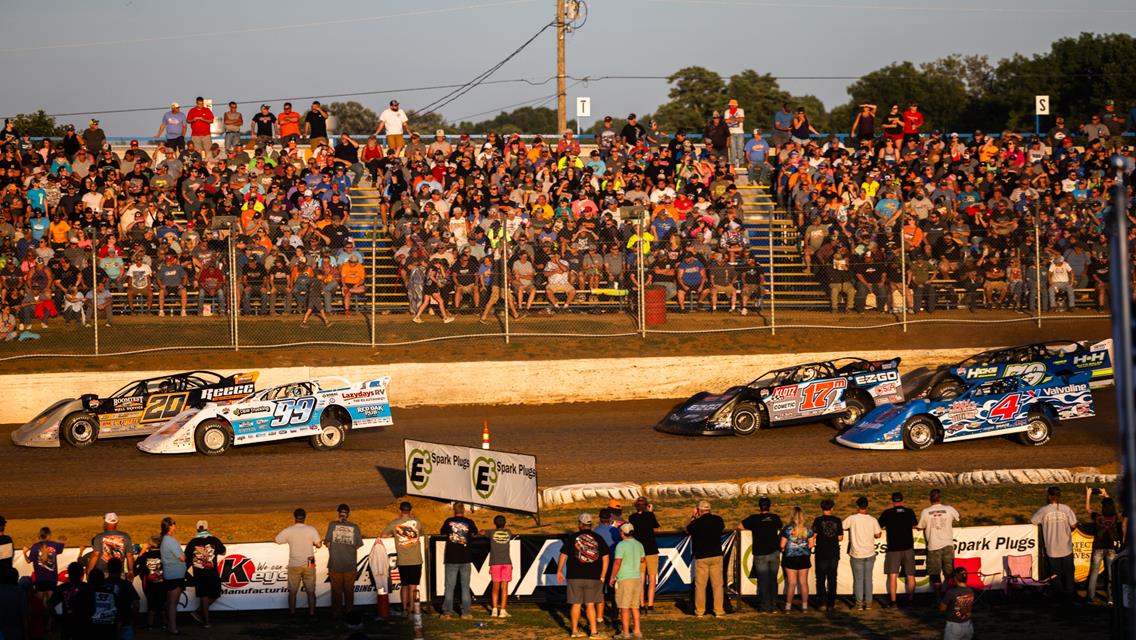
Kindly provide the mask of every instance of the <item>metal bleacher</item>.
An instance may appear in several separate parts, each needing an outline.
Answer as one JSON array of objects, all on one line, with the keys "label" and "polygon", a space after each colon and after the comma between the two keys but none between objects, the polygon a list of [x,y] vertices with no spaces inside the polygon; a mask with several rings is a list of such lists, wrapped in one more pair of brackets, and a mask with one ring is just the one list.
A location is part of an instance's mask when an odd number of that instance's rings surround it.
[{"label": "metal bleacher", "polygon": [[798,230],[788,213],[778,209],[766,185],[739,185],[739,192],[742,196],[742,216],[746,226],[750,250],[762,266],[773,269],[773,290],[779,307],[814,308],[827,306],[827,297],[818,285],[815,277],[806,270],[800,251]]},{"label": "metal bleacher", "polygon": [[[389,231],[382,219],[380,211],[380,195],[378,190],[373,188],[353,187],[350,191],[351,211],[348,224],[358,251],[367,258],[366,265],[370,282],[374,285],[376,293],[376,308],[386,310],[405,309],[407,300],[404,286],[399,278]],[[373,268],[370,258],[374,254]]]}]

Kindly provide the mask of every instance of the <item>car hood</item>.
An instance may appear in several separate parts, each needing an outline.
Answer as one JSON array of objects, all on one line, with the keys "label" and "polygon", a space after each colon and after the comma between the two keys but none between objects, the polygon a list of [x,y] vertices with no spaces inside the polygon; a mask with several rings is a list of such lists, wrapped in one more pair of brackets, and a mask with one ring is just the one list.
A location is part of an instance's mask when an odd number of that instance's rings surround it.
[{"label": "car hood", "polygon": [[733,401],[743,387],[734,387],[723,393],[715,394],[703,392],[696,395],[673,409],[668,417],[673,420],[684,421],[694,421],[703,420],[711,417],[724,407]]},{"label": "car hood", "polygon": [[196,425],[208,418],[216,415],[218,403],[209,403],[203,408],[188,408],[164,424],[155,432],[136,445],[143,452],[159,454],[188,453],[193,453],[195,449],[194,437]]},{"label": "car hood", "polygon": [[907,419],[913,415],[926,412],[929,405],[928,401],[921,399],[915,399],[901,405],[886,405],[873,409],[859,422],[846,430],[836,440],[849,445],[882,444],[902,441],[902,428]]},{"label": "car hood", "polygon": [[18,446],[41,447],[60,447],[59,430],[62,421],[66,416],[75,411],[83,408],[81,400],[73,398],[66,398],[51,405],[39,414],[12,432],[11,437],[13,443]]}]

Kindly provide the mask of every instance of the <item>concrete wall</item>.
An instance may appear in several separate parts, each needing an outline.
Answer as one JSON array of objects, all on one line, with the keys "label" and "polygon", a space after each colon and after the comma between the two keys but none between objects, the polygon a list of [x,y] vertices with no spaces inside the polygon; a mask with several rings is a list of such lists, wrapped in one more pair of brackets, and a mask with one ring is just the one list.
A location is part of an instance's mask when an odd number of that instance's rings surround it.
[{"label": "concrete wall", "polygon": [[[446,363],[400,363],[343,367],[301,367],[261,369],[258,388],[314,377],[337,375],[356,381],[383,375],[391,376],[391,401],[396,406],[495,404],[532,404],[678,398],[703,390],[715,390],[750,381],[765,371],[795,364],[847,356],[847,352],[684,357]],[[23,423],[57,400],[85,393],[109,394],[133,380],[161,375],[162,371],[133,371],[125,372],[38,374],[0,377],[9,400],[0,404],[0,423]],[[868,359],[886,359],[901,355],[903,372],[962,359],[977,349],[859,352],[854,355]]]}]

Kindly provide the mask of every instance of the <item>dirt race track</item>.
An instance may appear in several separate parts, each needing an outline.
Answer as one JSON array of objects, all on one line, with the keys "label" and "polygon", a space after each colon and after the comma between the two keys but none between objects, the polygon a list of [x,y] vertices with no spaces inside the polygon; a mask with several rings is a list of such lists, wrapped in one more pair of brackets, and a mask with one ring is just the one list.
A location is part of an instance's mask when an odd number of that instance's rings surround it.
[{"label": "dirt race track", "polygon": [[776,428],[747,437],[681,437],[656,433],[651,427],[674,401],[645,401],[529,407],[469,407],[394,409],[394,427],[352,433],[342,450],[318,454],[304,441],[237,447],[218,459],[194,455],[154,456],[137,451],[134,440],[109,440],[85,449],[27,449],[13,446],[9,437],[14,425],[0,426],[0,469],[4,469],[0,503],[7,518],[43,518],[91,515],[108,511],[157,513],[166,510],[241,513],[332,505],[345,499],[358,507],[384,505],[403,492],[403,438],[479,446],[483,419],[489,419],[493,448],[537,455],[540,486],[593,481],[685,481],[785,475],[837,476],[868,471],[925,469],[956,472],[992,468],[1098,466],[1115,470],[1117,455],[1114,391],[1095,391],[1098,416],[1059,425],[1048,445],[1031,449],[1010,438],[991,438],[939,446],[920,452],[896,451],[874,452],[847,449],[830,441],[835,432],[823,423]]}]

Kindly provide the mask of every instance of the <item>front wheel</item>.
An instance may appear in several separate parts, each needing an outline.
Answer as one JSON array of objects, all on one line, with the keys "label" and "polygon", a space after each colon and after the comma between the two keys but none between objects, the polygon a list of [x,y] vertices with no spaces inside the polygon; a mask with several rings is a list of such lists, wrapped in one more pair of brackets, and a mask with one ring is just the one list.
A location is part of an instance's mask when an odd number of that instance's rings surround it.
[{"label": "front wheel", "polygon": [[846,408],[843,413],[832,419],[833,426],[840,430],[844,430],[854,425],[861,420],[870,409],[868,405],[863,399],[858,396],[854,396],[846,399],[845,404]]},{"label": "front wheel", "polygon": [[934,385],[929,393],[929,397],[934,400],[948,400],[956,398],[966,389],[965,383],[953,377],[947,377]]},{"label": "front wheel", "polygon": [[1024,444],[1030,446],[1039,446],[1043,445],[1049,441],[1051,437],[1052,426],[1052,420],[1044,414],[1038,413],[1034,413],[1029,416],[1027,424],[1027,429],[1019,434],[1019,440]]},{"label": "front wheel", "polygon": [[758,406],[750,402],[739,402],[734,408],[731,414],[731,426],[735,434],[741,436],[747,436],[752,434],[762,427],[763,418],[761,410]]},{"label": "front wheel", "polygon": [[917,416],[907,421],[903,428],[903,441],[905,449],[914,450],[923,450],[931,446],[935,441],[937,429],[935,423],[929,418],[922,416]]},{"label": "front wheel", "polygon": [[339,424],[328,422],[321,425],[321,430],[318,434],[311,436],[310,442],[311,446],[317,450],[326,451],[337,449],[343,445],[346,433],[346,428]]},{"label": "front wheel", "polygon": [[70,445],[77,448],[82,448],[90,446],[98,439],[98,423],[96,418],[91,414],[84,412],[76,412],[66,417],[62,422],[60,428],[62,439]]},{"label": "front wheel", "polygon": [[219,420],[207,420],[198,427],[195,434],[195,443],[197,451],[205,455],[213,456],[222,455],[232,446],[233,438],[232,433],[228,425]]}]

